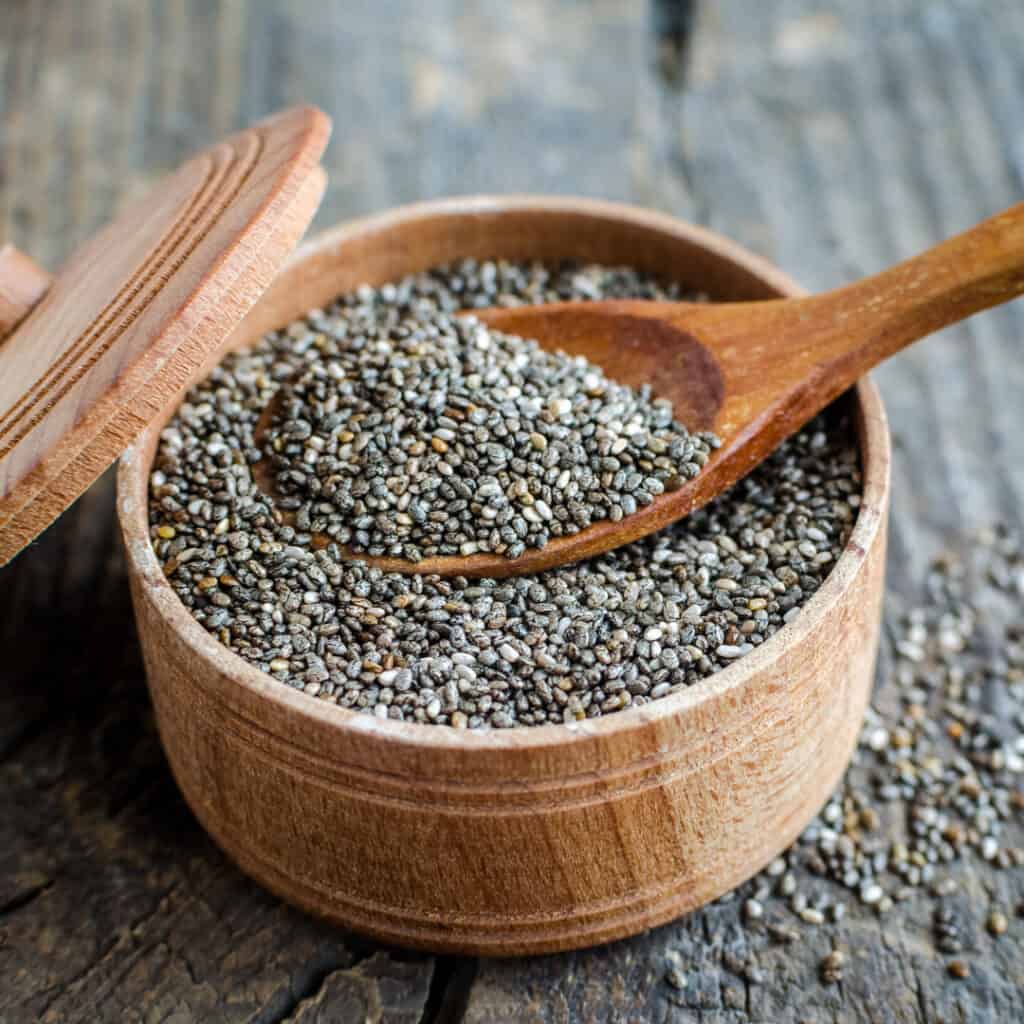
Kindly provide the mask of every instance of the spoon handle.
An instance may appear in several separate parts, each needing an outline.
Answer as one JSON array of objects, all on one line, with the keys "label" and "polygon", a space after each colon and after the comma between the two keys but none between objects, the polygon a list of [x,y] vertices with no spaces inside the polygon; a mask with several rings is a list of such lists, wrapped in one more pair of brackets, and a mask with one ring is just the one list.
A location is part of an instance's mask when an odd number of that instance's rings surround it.
[{"label": "spoon handle", "polygon": [[806,298],[670,309],[662,316],[685,331],[699,325],[715,342],[716,357],[726,370],[728,402],[720,417],[719,428],[729,431],[749,422],[755,411],[770,410],[777,419],[772,435],[777,440],[787,436],[883,360],[934,331],[1024,293],[1024,206],[1023,202],[913,258],[847,286]]},{"label": "spoon handle", "polygon": [[806,300],[805,316],[822,320],[819,339],[833,357],[851,357],[852,380],[914,341],[938,329],[957,322],[977,312],[1008,301],[1024,293],[1024,203],[1020,203],[917,256],[860,281]]}]

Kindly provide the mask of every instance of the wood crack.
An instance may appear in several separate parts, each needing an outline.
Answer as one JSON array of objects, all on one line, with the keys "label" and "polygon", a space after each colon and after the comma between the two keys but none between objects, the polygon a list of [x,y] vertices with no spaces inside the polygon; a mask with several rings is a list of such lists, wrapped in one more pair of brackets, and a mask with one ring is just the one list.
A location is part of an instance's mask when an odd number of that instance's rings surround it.
[{"label": "wood crack", "polygon": [[35,718],[30,720],[5,743],[0,748],[0,764],[13,763],[36,740],[50,733],[63,719],[68,709],[65,708],[59,711],[47,711]]},{"label": "wood crack", "polygon": [[50,879],[44,882],[17,893],[6,901],[0,904],[0,918],[10,915],[28,906],[52,888],[55,883],[55,879]]},{"label": "wood crack", "polygon": [[691,42],[696,25],[698,8],[695,0],[655,0],[652,11],[657,49],[656,69],[663,84],[674,90],[684,89],[688,77]]},{"label": "wood crack", "polygon": [[317,958],[299,968],[287,991],[280,994],[250,1020],[248,1024],[286,1024],[297,1019],[304,1007],[308,1007],[322,999],[328,981],[335,973],[348,973],[375,954],[373,950],[366,950],[353,958],[347,951],[341,957],[326,955]]},{"label": "wood crack", "polygon": [[42,1020],[46,1019],[48,1012],[54,1005],[105,963],[110,955],[121,943],[122,939],[117,937],[103,947],[99,953],[68,979],[50,987],[41,993],[44,1000],[37,1013],[37,1019]]},{"label": "wood crack", "polygon": [[475,958],[437,957],[435,961],[427,1000],[418,1024],[457,1024],[464,1019],[471,990],[478,972],[479,961]]}]

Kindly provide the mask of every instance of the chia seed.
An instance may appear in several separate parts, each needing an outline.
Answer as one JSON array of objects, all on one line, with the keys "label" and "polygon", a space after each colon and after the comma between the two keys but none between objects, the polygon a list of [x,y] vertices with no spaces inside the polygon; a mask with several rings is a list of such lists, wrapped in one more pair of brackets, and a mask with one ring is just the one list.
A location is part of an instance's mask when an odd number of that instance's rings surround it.
[{"label": "chia seed", "polygon": [[843,967],[846,962],[846,955],[840,950],[836,949],[829,953],[821,960],[819,968],[822,981],[826,984],[837,984],[843,980]]}]

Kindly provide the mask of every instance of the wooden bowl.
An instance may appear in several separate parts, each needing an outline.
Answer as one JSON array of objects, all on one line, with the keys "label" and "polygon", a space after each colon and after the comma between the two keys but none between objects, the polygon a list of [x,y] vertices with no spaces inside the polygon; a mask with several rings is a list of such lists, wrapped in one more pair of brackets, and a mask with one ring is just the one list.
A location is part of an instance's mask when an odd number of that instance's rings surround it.
[{"label": "wooden bowl", "polygon": [[[118,507],[127,548],[135,610],[158,727],[175,777],[200,822],[242,869],[290,903],[380,940],[429,950],[492,955],[534,954],[587,946],[639,932],[703,904],[754,874],[793,841],[836,786],[852,751],[870,692],[880,621],[889,479],[889,435],[875,386],[863,380],[851,394],[863,465],[864,497],[851,539],[822,587],[795,620],[742,660],[685,691],[640,707],[582,723],[484,732],[384,721],[327,704],[277,682],[216,642],[190,615],[166,582],[147,536],[147,479],[163,422],[151,425],[120,462]],[[364,282],[375,284],[455,258],[572,259],[629,264],[668,275],[719,300],[800,294],[794,282],[736,244],[663,215],[597,201],[525,198],[460,199],[406,207],[338,228],[306,243],[224,347],[224,353]]]}]

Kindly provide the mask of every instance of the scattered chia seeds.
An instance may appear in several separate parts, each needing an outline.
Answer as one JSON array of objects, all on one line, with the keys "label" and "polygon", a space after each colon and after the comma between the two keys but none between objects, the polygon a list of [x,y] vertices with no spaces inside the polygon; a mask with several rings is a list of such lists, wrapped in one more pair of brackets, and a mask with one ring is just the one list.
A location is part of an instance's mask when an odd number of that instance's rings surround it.
[{"label": "scattered chia seeds", "polygon": [[821,983],[834,985],[853,969],[851,958],[836,951],[849,903],[852,918],[883,917],[899,903],[917,901],[921,910],[908,909],[906,921],[929,923],[938,969],[957,981],[971,976],[968,955],[998,941],[1018,923],[996,905],[978,915],[977,902],[988,894],[963,891],[965,862],[973,857],[1003,871],[1019,871],[1024,862],[1024,628],[1020,623],[1020,603],[1024,595],[1024,547],[1016,533],[1003,529],[984,529],[968,543],[937,558],[925,581],[922,606],[894,614],[895,595],[889,595],[891,629],[883,634],[881,710],[870,709],[846,780],[794,845],[751,880],[717,902],[737,904],[737,913],[752,946],[812,941],[815,932],[834,946],[818,963]]},{"label": "scattered chia seeds", "polygon": [[[297,496],[294,523],[254,483],[253,468],[264,456],[255,443],[256,422],[276,393],[318,393],[316,416],[299,428],[291,398],[276,429],[288,465],[308,459],[312,470],[296,489],[325,487],[332,474],[309,454],[338,427],[354,426],[327,392],[315,392],[321,374],[360,378],[362,454],[390,435],[397,440],[380,473],[354,478],[349,470],[333,496],[369,497],[389,491],[389,473],[398,472],[404,432],[366,399],[396,367],[392,353],[421,330],[478,332],[442,316],[457,309],[492,305],[610,297],[679,298],[679,290],[627,269],[467,262],[358,292],[226,359],[188,397],[162,435],[151,479],[151,541],[173,588],[198,621],[218,640],[283,683],[339,706],[396,720],[482,729],[570,722],[644,704],[693,684],[754,649],[791,619],[822,582],[846,541],[859,505],[859,467],[847,426],[835,413],[817,419],[726,496],[673,528],[592,560],[524,578],[471,580],[389,574],[340,557],[345,528],[322,505]],[[620,395],[616,387],[575,364],[562,377],[572,409],[588,404],[593,389],[594,416],[619,416],[641,428],[618,454],[643,462],[652,440],[662,439],[698,464],[701,455],[653,402]],[[489,464],[473,465],[464,445],[464,465],[443,484],[442,507],[425,515],[477,514],[453,484],[467,480],[486,507],[500,508],[501,493],[478,495],[486,478],[507,484]],[[565,422],[542,411],[506,431],[529,442],[518,453],[576,446],[572,431],[587,418],[574,415]],[[437,426],[454,398],[451,387],[430,399],[429,373],[422,365],[402,381],[423,383],[425,403],[416,431],[467,428]],[[625,514],[635,485],[650,490],[664,466],[654,459],[639,485],[619,463],[608,491]],[[338,356],[340,338],[354,351],[365,338],[381,365]],[[503,417],[496,384],[488,386],[485,425]],[[506,360],[523,356],[525,343],[490,339]],[[357,541],[375,550],[380,522],[370,517]],[[313,532],[337,527],[335,543],[314,545]],[[547,506],[554,524],[568,507],[560,498]],[[585,476],[602,443],[581,458]],[[462,369],[465,403],[474,394]],[[451,452],[461,443],[441,437]],[[406,464],[402,483],[414,486]],[[547,449],[528,439],[535,431]]]}]

